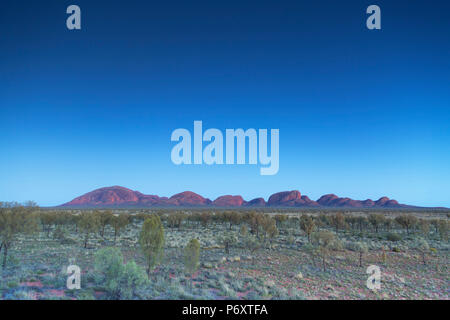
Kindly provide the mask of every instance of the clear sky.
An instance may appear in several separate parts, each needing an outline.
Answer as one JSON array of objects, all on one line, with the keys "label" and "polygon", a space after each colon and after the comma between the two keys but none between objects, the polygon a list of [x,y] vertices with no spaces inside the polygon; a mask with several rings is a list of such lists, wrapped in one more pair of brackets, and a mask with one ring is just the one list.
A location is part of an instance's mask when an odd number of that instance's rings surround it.
[{"label": "clear sky", "polygon": [[[117,1],[57,0],[21,1],[5,0],[0,2],[0,201],[34,200],[41,206],[58,205],[99,187],[120,185],[149,194],[168,196],[188,189],[213,199],[222,194],[240,194],[247,200],[260,196],[266,198],[274,192],[297,189],[315,200],[326,192],[358,199],[376,199],[385,195],[407,204],[430,206],[450,206],[450,2],[417,0],[334,1]],[[170,159],[172,130],[182,127],[193,131],[193,120],[202,120],[204,128],[280,128],[280,170],[276,176],[260,176],[258,166],[175,166]],[[82,13],[82,31],[69,31],[66,27],[66,7],[72,4],[80,5]],[[382,30],[371,31],[366,28],[366,8],[372,4],[380,5],[382,14]]]}]

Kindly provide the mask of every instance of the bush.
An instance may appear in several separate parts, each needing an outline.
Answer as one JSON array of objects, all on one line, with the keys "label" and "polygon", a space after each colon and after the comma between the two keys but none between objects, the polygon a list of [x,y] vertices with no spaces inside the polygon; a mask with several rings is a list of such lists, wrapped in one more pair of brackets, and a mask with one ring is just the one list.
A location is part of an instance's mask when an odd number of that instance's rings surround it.
[{"label": "bush", "polygon": [[225,249],[226,254],[229,254],[230,252],[230,247],[231,247],[237,244],[238,240],[237,235],[236,237],[235,233],[229,231],[224,234],[218,239],[219,243],[223,244]]},{"label": "bush", "polygon": [[99,275],[98,281],[106,291],[109,297],[113,299],[132,299],[138,287],[145,284],[148,280],[145,271],[133,261],[123,264],[123,256],[119,249],[115,248],[106,248],[98,251],[95,255],[95,261],[94,266],[95,270]]},{"label": "bush", "polygon": [[425,258],[426,254],[430,249],[428,242],[424,239],[419,239],[415,247],[422,255],[422,260],[423,264],[426,264],[426,260]]},{"label": "bush", "polygon": [[59,240],[63,240],[65,237],[65,233],[64,229],[60,226],[57,226],[55,230],[53,232],[53,239]]},{"label": "bush", "polygon": [[390,241],[394,242],[399,241],[401,240],[401,236],[399,234],[393,233],[389,233],[386,235],[386,239],[389,241]]},{"label": "bush", "polygon": [[358,252],[359,254],[359,266],[362,267],[362,262],[363,254],[365,254],[367,253],[369,249],[367,243],[363,242],[357,242],[353,244],[354,251]]},{"label": "bush", "polygon": [[133,260],[125,264],[123,270],[119,283],[121,285],[120,292],[120,297],[123,299],[132,299],[138,289],[145,284],[148,283],[148,279],[145,270],[139,266]]},{"label": "bush", "polygon": [[247,249],[248,248],[251,252],[252,253],[254,253],[263,246],[260,240],[255,236],[247,236],[244,242]]},{"label": "bush", "polygon": [[248,233],[248,229],[247,229],[246,225],[242,225],[240,228],[240,232],[239,232],[242,237],[246,237]]},{"label": "bush", "polygon": [[292,245],[294,245],[296,240],[294,236],[293,235],[289,235],[286,240],[287,244]]},{"label": "bush", "polygon": [[139,243],[142,251],[145,257],[147,265],[147,272],[150,276],[151,271],[155,266],[162,258],[164,246],[164,229],[160,219],[158,215],[152,214],[145,220],[140,233],[139,238]]},{"label": "bush", "polygon": [[334,250],[338,242],[337,243],[335,235],[331,232],[327,231],[320,231],[312,234],[312,242],[316,247],[317,249],[315,250],[316,254],[320,257],[322,261],[323,271],[327,270],[326,269],[326,257],[330,254],[330,250]]},{"label": "bush", "polygon": [[198,240],[196,239],[191,239],[189,243],[187,245],[184,252],[185,264],[186,272],[191,274],[196,271],[199,262],[200,244]]}]

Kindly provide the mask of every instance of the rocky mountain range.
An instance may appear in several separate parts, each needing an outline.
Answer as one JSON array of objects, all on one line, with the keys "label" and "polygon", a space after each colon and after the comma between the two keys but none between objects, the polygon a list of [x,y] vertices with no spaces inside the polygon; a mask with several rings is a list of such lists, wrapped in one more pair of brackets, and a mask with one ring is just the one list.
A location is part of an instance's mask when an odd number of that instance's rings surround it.
[{"label": "rocky mountain range", "polygon": [[207,199],[196,193],[189,191],[176,194],[170,197],[160,197],[156,195],[147,195],[119,186],[114,186],[97,189],[74,199],[71,201],[60,206],[63,207],[209,207],[309,207],[313,208],[328,207],[335,208],[339,207],[344,208],[406,208],[411,206],[400,204],[395,200],[383,197],[375,201],[370,199],[364,200],[355,200],[348,198],[342,198],[332,194],[328,194],[321,197],[317,201],[311,200],[308,196],[302,195],[298,190],[279,192],[271,195],[266,202],[264,198],[258,198],[248,201],[244,200],[242,196],[238,195],[223,195],[214,200]]}]

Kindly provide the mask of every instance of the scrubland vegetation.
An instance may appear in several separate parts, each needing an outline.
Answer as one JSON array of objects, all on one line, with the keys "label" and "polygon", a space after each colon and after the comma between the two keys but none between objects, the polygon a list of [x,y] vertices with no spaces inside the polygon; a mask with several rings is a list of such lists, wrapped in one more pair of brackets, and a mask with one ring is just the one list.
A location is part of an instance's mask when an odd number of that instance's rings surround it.
[{"label": "scrubland vegetation", "polygon": [[[271,210],[180,209],[62,210],[40,209],[31,202],[23,204],[2,203],[0,209],[0,299],[449,299],[448,244],[449,213],[443,210],[418,212],[396,211],[360,211],[275,209]],[[381,290],[373,291],[366,288],[366,269],[370,264],[381,267]],[[81,290],[67,290],[67,265],[77,264],[81,269]]]}]

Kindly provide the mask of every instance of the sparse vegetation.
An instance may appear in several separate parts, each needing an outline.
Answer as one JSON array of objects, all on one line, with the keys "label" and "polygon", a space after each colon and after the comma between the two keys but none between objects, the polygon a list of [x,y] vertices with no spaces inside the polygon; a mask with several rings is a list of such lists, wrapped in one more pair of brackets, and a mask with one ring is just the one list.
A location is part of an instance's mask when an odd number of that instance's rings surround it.
[{"label": "sparse vegetation", "polygon": [[110,299],[131,299],[135,294],[139,287],[148,282],[148,280],[144,270],[132,260],[125,264],[123,262],[123,256],[119,249],[115,248],[106,248],[98,251],[95,255],[94,271],[99,275],[99,279],[97,281],[106,291]]},{"label": "sparse vegetation", "polygon": [[146,260],[147,268],[147,272],[149,276],[152,269],[162,258],[164,241],[164,229],[160,219],[158,215],[152,215],[144,221],[141,232],[139,237],[139,241],[141,248]]},{"label": "sparse vegetation", "polygon": [[191,239],[185,249],[185,264],[186,272],[190,274],[191,274],[196,271],[199,263],[200,245],[199,241],[196,239]]},{"label": "sparse vegetation", "polygon": [[[360,299],[362,294],[369,299],[383,299],[385,293],[390,298],[402,297],[413,298],[448,298],[443,280],[448,275],[448,217],[440,213],[380,212],[313,211],[297,212],[287,209],[274,209],[272,213],[260,209],[234,210],[189,209],[176,211],[169,209],[133,210],[44,210],[31,206],[8,204],[0,207],[0,226],[2,265],[0,276],[0,299],[36,299],[59,298],[86,299],[264,299],[332,298]],[[383,290],[377,294],[365,288],[365,266],[372,264],[384,266]],[[73,257],[82,269],[82,290],[68,290],[65,286],[67,275],[65,267]],[[342,286],[335,286],[337,276]]]}]

